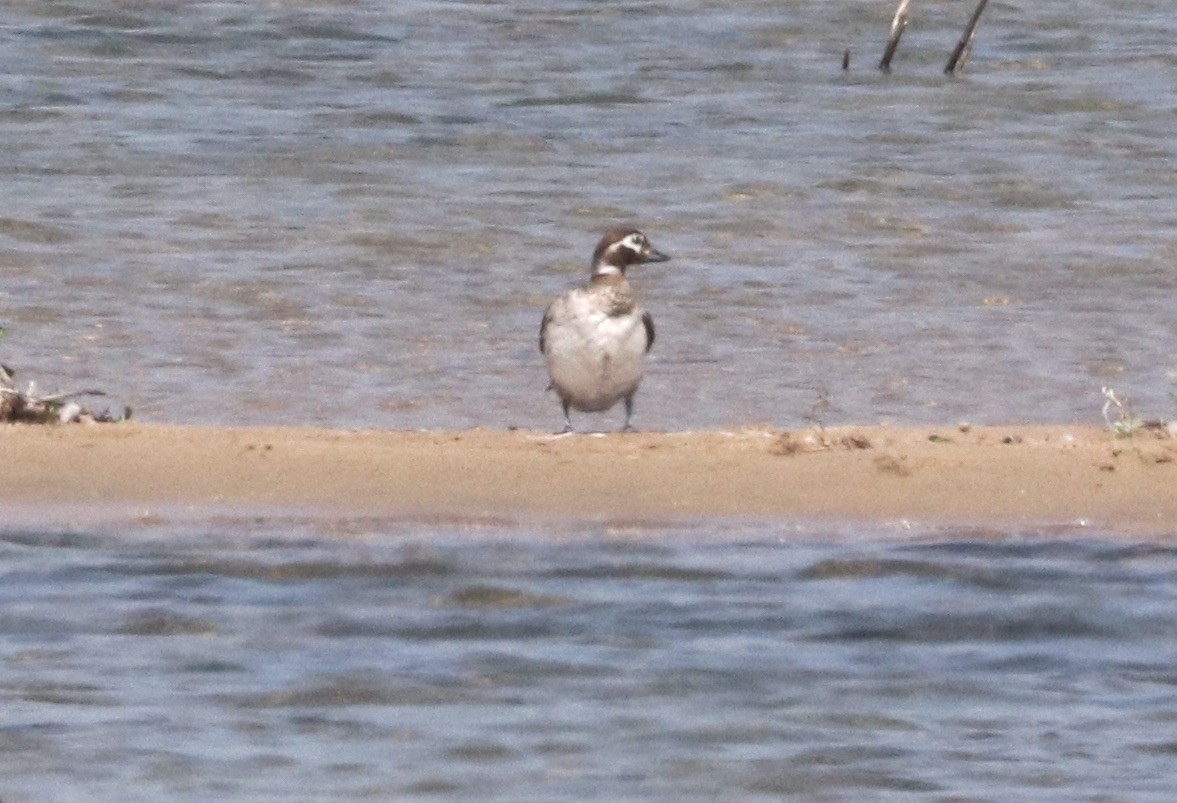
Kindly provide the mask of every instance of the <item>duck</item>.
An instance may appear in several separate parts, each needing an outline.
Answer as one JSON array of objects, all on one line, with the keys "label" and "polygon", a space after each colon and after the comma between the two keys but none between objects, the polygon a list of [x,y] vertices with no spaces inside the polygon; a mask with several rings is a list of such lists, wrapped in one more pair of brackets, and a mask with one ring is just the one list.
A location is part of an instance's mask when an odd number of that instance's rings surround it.
[{"label": "duck", "polygon": [[549,390],[554,390],[561,403],[566,424],[560,434],[573,432],[569,410],[591,413],[609,411],[619,402],[624,402],[625,419],[622,431],[631,432],[635,396],[643,376],[645,356],[654,344],[655,330],[652,316],[638,305],[627,278],[627,270],[634,265],[669,261],[670,256],[654,247],[644,233],[634,228],[615,228],[604,233],[593,252],[589,284],[568,291],[553,301],[543,315],[539,335],[539,348],[545,360],[550,380]]}]

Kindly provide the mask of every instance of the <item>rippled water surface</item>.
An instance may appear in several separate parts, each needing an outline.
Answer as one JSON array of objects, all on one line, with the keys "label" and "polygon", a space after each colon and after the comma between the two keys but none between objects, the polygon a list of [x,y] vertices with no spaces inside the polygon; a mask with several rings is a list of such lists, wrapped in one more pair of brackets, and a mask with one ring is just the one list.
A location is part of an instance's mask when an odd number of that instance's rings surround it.
[{"label": "rippled water surface", "polygon": [[9,801],[111,800],[694,799],[1158,800],[1171,800],[1177,744],[1177,552],[1170,547],[1060,532],[1014,536],[956,530],[900,541],[889,535],[711,523],[686,526],[579,527],[528,531],[386,523],[217,519],[188,527],[162,522],[102,531],[0,531],[0,796]]},{"label": "rippled water surface", "polygon": [[7,330],[0,357],[49,388],[103,387],[151,420],[396,427],[555,426],[559,421],[534,340],[546,301],[583,277],[598,232],[619,221],[637,222],[676,260],[634,276],[660,332],[638,408],[640,425],[676,429],[754,421],[797,425],[820,398],[825,421],[1098,420],[1099,386],[1111,383],[1153,416],[1169,412],[1167,369],[1174,361],[1177,224],[1173,203],[1177,149],[1177,18],[1169,1],[1008,0],[988,9],[963,78],[940,73],[973,4],[918,1],[891,76],[875,71],[893,2],[399,2],[311,0],[228,2],[0,1],[0,194],[0,322]]},{"label": "rippled water surface", "polygon": [[[1177,18],[1169,1],[1006,0],[989,7],[963,77],[940,73],[973,3],[918,1],[891,76],[875,71],[894,2],[501,2],[0,0],[0,296],[0,360],[49,389],[101,386],[150,421],[398,427],[555,427],[560,420],[534,341],[549,298],[581,279],[602,228],[636,222],[675,260],[632,276],[660,332],[635,421],[655,429],[804,421],[1098,421],[1100,385],[1113,385],[1147,415],[1172,414],[1167,377],[1177,325]],[[1177,551],[1108,535],[927,532],[926,539],[718,522],[624,528],[489,526],[216,518],[115,527],[22,529],[0,514],[0,799],[14,801],[461,799],[1171,800],[1177,751]]]}]

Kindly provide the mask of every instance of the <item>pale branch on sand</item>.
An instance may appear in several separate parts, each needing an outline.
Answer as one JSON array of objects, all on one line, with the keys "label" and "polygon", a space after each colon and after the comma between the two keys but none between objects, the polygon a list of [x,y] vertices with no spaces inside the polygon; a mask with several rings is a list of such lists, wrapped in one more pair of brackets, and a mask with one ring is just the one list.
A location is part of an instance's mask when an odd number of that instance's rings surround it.
[{"label": "pale branch on sand", "polygon": [[122,415],[117,417],[109,411],[95,413],[78,403],[76,399],[84,397],[102,397],[106,395],[104,391],[97,389],[89,389],[72,392],[61,392],[42,396],[36,394],[35,386],[30,382],[27,389],[23,392],[17,389],[13,380],[13,370],[4,365],[0,365],[0,423],[79,423],[112,422],[129,419],[131,415],[130,407],[124,408]]},{"label": "pale branch on sand", "polygon": [[83,397],[106,396],[102,391],[90,389],[78,392],[60,393],[42,397],[7,387],[0,387],[0,423],[106,423],[130,419],[131,409],[125,407],[120,417],[108,411],[94,412],[78,403],[76,399]]},{"label": "pale branch on sand", "polygon": [[944,71],[947,75],[953,75],[963,69],[968,57],[981,15],[987,4],[988,0],[979,0],[977,7],[955,48],[952,53]]},{"label": "pale branch on sand", "polygon": [[892,59],[898,47],[899,41],[907,25],[907,10],[910,0],[900,0],[891,25],[890,35],[883,55],[878,67],[882,71],[889,72]]}]

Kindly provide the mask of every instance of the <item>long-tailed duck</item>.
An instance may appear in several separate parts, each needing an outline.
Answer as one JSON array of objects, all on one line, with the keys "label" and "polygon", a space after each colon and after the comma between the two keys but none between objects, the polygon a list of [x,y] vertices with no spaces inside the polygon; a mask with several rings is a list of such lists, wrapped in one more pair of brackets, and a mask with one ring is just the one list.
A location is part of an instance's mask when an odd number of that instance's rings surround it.
[{"label": "long-tailed duck", "polygon": [[651,316],[637,305],[626,276],[627,269],[634,264],[667,261],[670,257],[654,248],[643,233],[634,229],[618,228],[605,233],[593,254],[591,279],[587,287],[570,290],[552,303],[543,316],[539,337],[539,347],[545,358],[553,389],[560,398],[565,416],[565,432],[572,432],[569,408],[584,412],[601,412],[610,409],[619,401],[624,401],[626,414],[623,430],[630,431],[634,396],[642,379],[644,357],[654,343],[655,331]]}]

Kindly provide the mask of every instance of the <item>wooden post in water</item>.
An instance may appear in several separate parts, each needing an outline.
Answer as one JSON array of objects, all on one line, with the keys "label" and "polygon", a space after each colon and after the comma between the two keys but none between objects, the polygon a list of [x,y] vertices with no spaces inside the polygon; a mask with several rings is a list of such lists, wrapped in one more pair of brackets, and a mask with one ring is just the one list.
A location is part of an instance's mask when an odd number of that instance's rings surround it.
[{"label": "wooden post in water", "polygon": [[892,59],[897,49],[901,37],[907,25],[907,10],[910,0],[900,0],[891,25],[890,34],[884,53],[878,67],[881,71],[889,72]]},{"label": "wooden post in water", "polygon": [[988,0],[980,0],[975,11],[960,39],[950,57],[944,71],[947,74],[952,75],[963,69],[969,53],[980,17],[987,4]]}]

